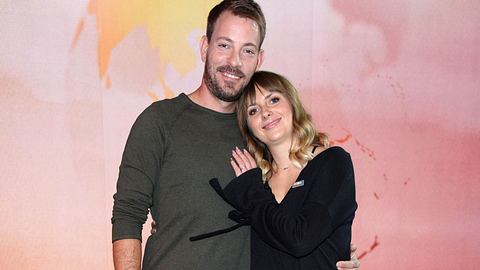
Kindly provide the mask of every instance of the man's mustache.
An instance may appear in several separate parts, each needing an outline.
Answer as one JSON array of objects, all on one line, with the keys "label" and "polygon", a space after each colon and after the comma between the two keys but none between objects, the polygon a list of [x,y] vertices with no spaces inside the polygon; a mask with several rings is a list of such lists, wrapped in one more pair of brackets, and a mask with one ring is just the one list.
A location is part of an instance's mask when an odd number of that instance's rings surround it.
[{"label": "man's mustache", "polygon": [[224,73],[224,72],[232,74],[238,77],[243,77],[245,76],[243,72],[239,69],[230,65],[225,65],[217,68],[217,71],[220,72]]}]

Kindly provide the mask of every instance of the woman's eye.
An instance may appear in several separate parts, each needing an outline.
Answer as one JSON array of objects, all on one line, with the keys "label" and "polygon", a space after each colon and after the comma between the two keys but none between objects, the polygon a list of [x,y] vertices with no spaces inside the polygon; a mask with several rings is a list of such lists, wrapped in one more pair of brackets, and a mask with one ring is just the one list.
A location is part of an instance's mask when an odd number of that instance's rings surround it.
[{"label": "woman's eye", "polygon": [[248,115],[252,116],[256,114],[258,110],[259,109],[252,109],[248,111]]},{"label": "woman's eye", "polygon": [[274,104],[280,101],[280,98],[276,97],[272,97],[270,100],[270,103]]}]

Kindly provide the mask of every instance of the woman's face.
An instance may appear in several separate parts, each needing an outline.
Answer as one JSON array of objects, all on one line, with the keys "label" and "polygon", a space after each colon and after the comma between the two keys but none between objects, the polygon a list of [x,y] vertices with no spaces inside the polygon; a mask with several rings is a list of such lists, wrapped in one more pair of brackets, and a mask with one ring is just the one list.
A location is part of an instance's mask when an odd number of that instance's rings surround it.
[{"label": "woman's face", "polygon": [[268,146],[284,143],[291,144],[293,131],[293,122],[292,107],[288,99],[282,94],[278,92],[270,92],[261,87],[256,87],[256,94],[255,101],[247,106],[247,123],[254,136],[264,143]]}]

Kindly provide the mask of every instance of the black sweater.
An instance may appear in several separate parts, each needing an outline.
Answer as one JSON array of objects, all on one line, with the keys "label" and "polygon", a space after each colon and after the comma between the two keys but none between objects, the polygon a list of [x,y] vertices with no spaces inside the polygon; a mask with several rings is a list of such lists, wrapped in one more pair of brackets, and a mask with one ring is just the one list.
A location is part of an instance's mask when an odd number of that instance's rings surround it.
[{"label": "black sweater", "polygon": [[354,175],[351,159],[349,154],[339,147],[331,147],[318,155],[306,165],[299,175],[297,180],[280,204],[277,203],[268,185],[263,184],[261,178],[261,170],[257,168],[250,170],[231,181],[225,188],[223,192],[226,200],[248,216],[252,227],[251,242],[251,269],[274,270],[287,269],[336,269],[335,263],[340,260],[349,260],[351,236],[351,227],[356,209]]}]

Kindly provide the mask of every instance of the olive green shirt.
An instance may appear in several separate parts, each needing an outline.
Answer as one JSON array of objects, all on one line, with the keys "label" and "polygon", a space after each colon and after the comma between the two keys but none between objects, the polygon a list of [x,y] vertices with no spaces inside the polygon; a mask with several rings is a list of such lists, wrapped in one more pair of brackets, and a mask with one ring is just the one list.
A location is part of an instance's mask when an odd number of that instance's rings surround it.
[{"label": "olive green shirt", "polygon": [[189,241],[189,237],[232,226],[236,223],[227,218],[228,212],[233,209],[220,198],[208,184],[210,178],[217,177],[224,187],[235,175],[229,164],[232,149],[236,146],[243,147],[243,143],[236,121],[236,113],[226,114],[213,111],[195,104],[183,93],[178,97],[153,103],[138,117],[130,132],[123,155],[117,185],[117,191],[114,196],[112,240],[127,239],[141,239],[142,227],[146,220],[149,208],[156,223],[157,232],[148,238],[143,261],[143,269],[165,269],[169,270],[194,269],[250,269],[250,227],[242,227],[230,233],[194,242]]}]

